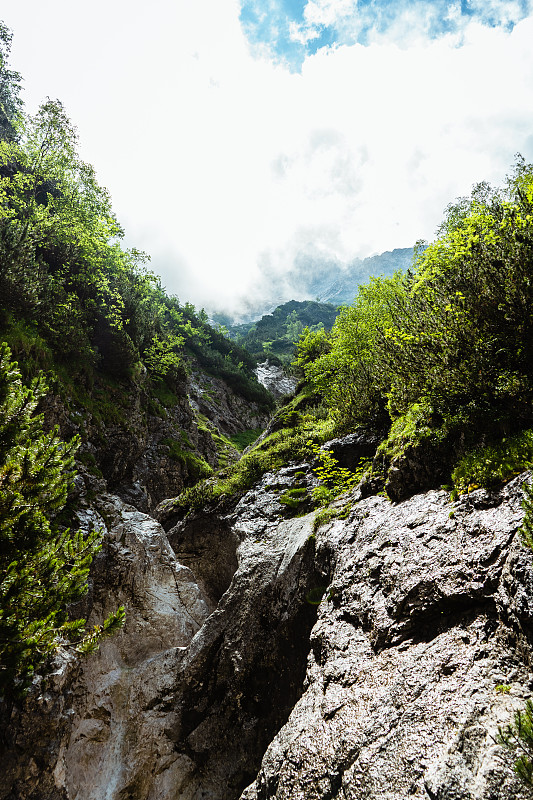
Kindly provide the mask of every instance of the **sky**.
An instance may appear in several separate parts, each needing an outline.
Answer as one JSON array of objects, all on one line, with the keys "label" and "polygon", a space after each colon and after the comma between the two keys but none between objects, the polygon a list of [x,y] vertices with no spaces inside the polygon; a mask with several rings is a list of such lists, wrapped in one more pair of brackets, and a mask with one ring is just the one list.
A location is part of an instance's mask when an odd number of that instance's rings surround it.
[{"label": "sky", "polygon": [[533,0],[150,0],[96,0],[86,3],[63,0],[2,0],[0,19],[14,32],[10,66],[23,74],[26,111],[34,113],[47,96],[62,101],[79,134],[81,156],[95,167],[98,180],[110,191],[115,211],[126,232],[125,245],[145,250],[168,292],[207,310],[238,310],[242,302],[280,286],[292,265],[324,259],[338,264],[434,238],[446,206],[482,179],[500,185],[518,153],[533,162]]}]

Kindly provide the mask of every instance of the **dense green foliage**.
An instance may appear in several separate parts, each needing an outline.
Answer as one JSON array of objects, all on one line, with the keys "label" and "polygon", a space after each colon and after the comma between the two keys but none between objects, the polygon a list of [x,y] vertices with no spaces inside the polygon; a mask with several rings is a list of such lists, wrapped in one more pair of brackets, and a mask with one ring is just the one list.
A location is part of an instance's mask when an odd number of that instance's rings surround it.
[{"label": "dense green foliage", "polygon": [[530,426],[532,419],[533,373],[533,168],[520,159],[504,190],[496,191],[483,184],[476,187],[470,197],[450,206],[435,243],[418,247],[412,271],[387,278],[373,279],[361,288],[353,305],[342,310],[329,336],[323,332],[305,332],[299,343],[297,362],[310,386],[324,398],[337,431],[348,431],[362,423],[384,427],[392,425],[391,434],[380,453],[390,459],[400,455],[408,444],[449,445],[449,455],[455,457],[474,445],[490,445],[504,436],[513,435]]},{"label": "dense green foliage", "polygon": [[11,48],[12,34],[4,24],[0,21],[0,139],[13,139],[16,135],[16,124],[21,113],[22,103],[20,97],[20,87],[21,75],[9,68],[9,56]]},{"label": "dense green foliage", "polygon": [[[66,511],[61,512],[72,483],[74,457],[79,441],[61,442],[57,431],[46,432],[35,408],[45,392],[44,371],[49,389],[61,398],[59,417],[93,440],[78,458],[92,474],[102,475],[97,456],[109,424],[129,433],[130,393],[140,401],[142,414],[167,417],[165,406],[173,406],[186,391],[186,374],[197,365],[223,379],[235,392],[265,409],[273,406],[273,399],[259,383],[253,371],[256,363],[249,353],[209,326],[206,313],[167,295],[157,277],[149,270],[145,253],[121,248],[122,230],[115,217],[107,191],[98,184],[93,168],[79,157],[77,135],[60,102],[48,99],[33,117],[25,115],[20,100],[20,76],[8,67],[11,33],[0,23],[0,340],[0,496],[0,694],[13,696],[24,691],[36,669],[43,671],[46,660],[61,643],[87,652],[122,623],[123,609],[86,634],[83,620],[68,620],[67,606],[85,594],[90,561],[99,546],[99,536],[71,532],[65,528]],[[182,442],[175,439],[160,442],[160,449],[183,466],[187,481],[194,481],[213,473],[210,466]],[[222,446],[234,453],[229,441]]]},{"label": "dense green foliage", "polygon": [[44,433],[41,416],[35,414],[36,407],[46,388],[41,378],[35,380],[31,388],[23,387],[17,365],[10,361],[9,349],[0,343],[0,696],[17,696],[27,687],[34,672],[62,642],[74,641],[78,649],[86,650],[96,644],[102,633],[111,633],[123,621],[123,608],[105,622],[103,626],[84,637],[85,619],[69,620],[65,607],[86,594],[88,570],[93,556],[100,546],[100,536],[96,532],[85,536],[61,527],[56,518],[64,507],[73,477],[73,458],[77,440],[65,443],[57,438],[57,431]]},{"label": "dense green foliage", "polygon": [[[277,411],[267,435],[219,480],[211,479],[183,493],[177,504],[184,510],[246,490],[265,472],[298,459],[316,460],[316,447],[335,435],[341,435],[363,426],[384,434],[371,468],[366,464],[347,476],[334,469],[331,481],[324,480],[313,501],[327,503],[337,492],[336,480],[349,487],[366,472],[369,483],[387,485],[390,468],[417,452],[423,457],[419,469],[428,484],[454,481],[459,492],[504,481],[531,465],[533,456],[530,430],[533,420],[533,168],[520,159],[503,190],[497,191],[483,185],[475,187],[471,197],[450,206],[435,243],[418,245],[412,270],[385,278],[374,278],[360,288],[353,305],[341,309],[330,333],[320,327],[301,331],[295,364],[303,379],[300,394]],[[290,495],[288,504],[301,506],[301,498]]]}]

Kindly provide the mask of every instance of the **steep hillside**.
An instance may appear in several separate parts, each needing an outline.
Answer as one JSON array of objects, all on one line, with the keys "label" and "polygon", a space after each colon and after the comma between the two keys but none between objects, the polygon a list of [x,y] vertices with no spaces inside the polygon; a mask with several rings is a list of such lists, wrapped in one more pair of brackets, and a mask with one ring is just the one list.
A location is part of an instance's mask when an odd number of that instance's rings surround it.
[{"label": "steep hillside", "polygon": [[90,632],[71,604],[85,594],[91,559],[100,547],[101,536],[95,527],[84,537],[76,530],[79,508],[109,488],[141,510],[152,510],[160,500],[177,493],[238,459],[243,437],[250,440],[266,425],[275,400],[256,380],[256,359],[208,325],[206,313],[167,295],[156,276],[147,267],[148,256],[119,246],[123,233],[113,213],[108,192],[97,183],[93,168],[79,158],[76,132],[59,101],[46,100],[33,118],[23,114],[19,96],[20,76],[7,68],[11,34],[0,24],[0,88],[3,117],[0,121],[0,696],[7,702],[23,694],[37,669],[46,670],[45,663],[65,641],[77,652],[94,649],[100,639],[112,633],[124,618],[121,606]]},{"label": "steep hillside", "polygon": [[[56,424],[63,439],[79,435],[82,442],[77,457],[80,464],[146,509],[238,456],[226,437],[265,425],[274,401],[253,374],[257,362],[247,352],[209,326],[206,313],[167,295],[156,276],[146,268],[146,255],[121,248],[118,242],[123,233],[115,220],[106,191],[96,182],[92,168],[78,158],[76,133],[59,102],[46,102],[34,118],[19,117],[16,136],[0,141],[0,173],[3,179],[0,200],[0,334],[27,383],[45,371],[50,392],[43,404],[48,428]],[[226,409],[226,416],[215,409],[217,405]],[[211,404],[204,402],[207,395],[213,396]]]}]

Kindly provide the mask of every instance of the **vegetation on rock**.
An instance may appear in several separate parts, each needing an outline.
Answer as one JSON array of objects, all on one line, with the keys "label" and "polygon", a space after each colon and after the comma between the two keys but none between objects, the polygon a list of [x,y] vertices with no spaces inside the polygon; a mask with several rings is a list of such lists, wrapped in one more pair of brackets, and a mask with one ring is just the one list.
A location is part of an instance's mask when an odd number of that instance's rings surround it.
[{"label": "vegetation on rock", "polygon": [[[84,594],[90,562],[99,545],[99,536],[70,532],[61,525],[59,515],[72,484],[74,457],[80,439],[62,442],[58,430],[47,432],[41,415],[34,416],[38,402],[43,402],[46,388],[60,401],[49,400],[66,431],[79,430],[83,446],[80,457],[94,476],[106,473],[102,461],[109,429],[117,429],[116,442],[129,441],[132,453],[132,396],[138,400],[140,419],[152,414],[163,421],[187,390],[187,378],[191,363],[223,379],[232,390],[264,411],[273,407],[273,397],[258,383],[254,373],[256,361],[249,353],[209,326],[206,313],[167,295],[143,252],[121,248],[122,230],[112,210],[109,194],[96,180],[94,169],[79,157],[77,133],[59,101],[47,99],[34,116],[24,115],[20,95],[20,75],[8,67],[12,33],[0,22],[0,339],[0,577],[0,693],[12,695],[24,691],[36,669],[43,670],[47,659],[61,643],[71,642],[79,649],[91,649],[104,634],[111,633],[122,622],[122,610],[87,635],[83,631],[84,621],[68,619],[67,606]],[[158,443],[169,459],[184,467],[184,479],[193,482],[213,471],[201,456],[181,446],[176,438],[164,443],[166,433],[181,434],[169,423]]]},{"label": "vegetation on rock", "polygon": [[[533,390],[533,168],[518,157],[514,171],[501,191],[482,184],[475,187],[471,196],[450,206],[435,243],[419,246],[412,270],[386,278],[373,279],[361,288],[353,305],[342,309],[330,334],[306,332],[299,342],[297,362],[312,390],[323,398],[336,431],[348,431],[362,423],[391,428],[387,443],[381,449],[379,467],[386,475],[394,459],[397,465],[408,447],[424,446],[439,453],[450,476],[454,463],[475,447],[494,446],[505,437],[519,435],[531,426]],[[521,453],[513,467],[501,471],[509,476],[530,463],[531,455],[524,440],[513,448]],[[459,468],[457,479],[466,482]]]},{"label": "vegetation on rock", "polygon": [[34,414],[46,388],[42,379],[36,379],[30,389],[23,386],[17,365],[11,361],[8,347],[0,343],[0,696],[8,698],[19,695],[28,687],[34,673],[60,645],[72,642],[80,652],[93,649],[103,635],[110,634],[123,623],[124,609],[120,609],[100,626],[85,635],[85,619],[68,620],[67,605],[81,598],[87,592],[87,578],[92,557],[100,546],[100,534],[96,532],[83,536],[81,532],[73,532],[61,525],[58,516],[65,505],[68,493],[72,486],[74,453],[79,441],[62,442],[55,431],[45,433],[42,416]]}]

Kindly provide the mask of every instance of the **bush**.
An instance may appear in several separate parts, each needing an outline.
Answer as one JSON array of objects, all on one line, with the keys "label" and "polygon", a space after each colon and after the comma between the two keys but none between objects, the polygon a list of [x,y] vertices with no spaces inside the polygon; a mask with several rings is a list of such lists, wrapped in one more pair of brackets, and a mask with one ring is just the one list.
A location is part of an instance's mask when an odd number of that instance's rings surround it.
[{"label": "bush", "polygon": [[475,449],[463,457],[457,464],[452,473],[452,478],[454,485],[459,492],[465,492],[474,487],[480,486],[487,488],[497,484],[506,482],[527,469],[533,467],[533,430],[526,430],[514,436],[506,437],[497,442]]},{"label": "bush", "polygon": [[[505,188],[497,192],[482,184],[474,188],[471,196],[450,207],[435,243],[418,246],[411,272],[373,280],[360,288],[353,306],[341,310],[330,335],[305,333],[300,340],[297,360],[312,390],[323,396],[338,432],[349,431],[362,422],[380,427],[415,413],[417,406],[426,405],[432,409],[431,427],[437,436],[461,436],[461,427],[468,440],[472,434],[491,435],[492,419],[497,417],[503,428],[515,433],[532,425],[533,392],[533,167],[519,160]],[[421,429],[413,434],[420,439]]]},{"label": "bush", "polygon": [[46,390],[42,379],[36,379],[30,388],[23,388],[17,365],[10,361],[10,352],[5,344],[0,344],[0,696],[15,697],[21,695],[30,683],[35,670],[44,669],[47,658],[64,642],[70,640],[80,650],[91,649],[102,635],[112,633],[123,621],[125,612],[121,608],[99,628],[84,636],[85,619],[69,620],[67,606],[86,594],[89,568],[93,556],[100,546],[100,535],[95,532],[87,536],[62,529],[57,520],[73,481],[74,453],[78,445],[77,438],[66,444],[57,438],[57,431],[44,433],[42,416],[35,416],[36,405]]}]

